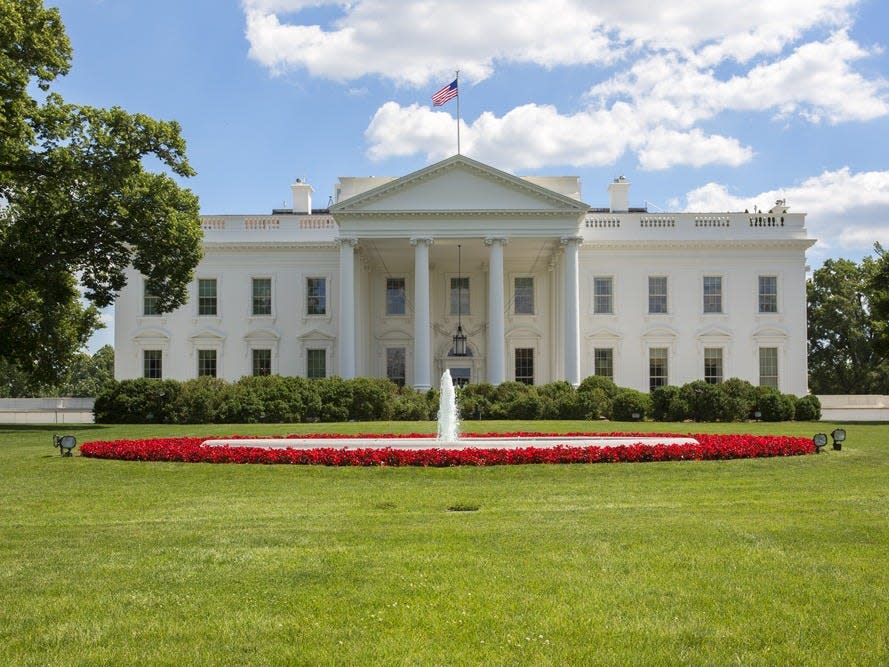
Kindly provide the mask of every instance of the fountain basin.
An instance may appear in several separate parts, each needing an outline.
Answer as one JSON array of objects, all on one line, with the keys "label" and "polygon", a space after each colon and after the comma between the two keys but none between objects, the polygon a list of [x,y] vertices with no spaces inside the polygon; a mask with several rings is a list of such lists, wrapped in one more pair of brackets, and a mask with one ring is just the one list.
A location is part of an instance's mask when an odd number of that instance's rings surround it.
[{"label": "fountain basin", "polygon": [[671,437],[657,436],[653,437],[613,436],[591,437],[575,436],[487,437],[470,437],[453,440],[440,440],[433,438],[299,438],[211,439],[201,442],[203,446],[220,447],[255,447],[271,449],[316,449],[323,448],[346,449],[411,449],[415,450],[432,449],[513,449],[526,447],[543,448],[552,448],[560,446],[577,447],[610,447],[640,444],[647,445],[676,445],[699,444],[697,439],[690,437]]}]

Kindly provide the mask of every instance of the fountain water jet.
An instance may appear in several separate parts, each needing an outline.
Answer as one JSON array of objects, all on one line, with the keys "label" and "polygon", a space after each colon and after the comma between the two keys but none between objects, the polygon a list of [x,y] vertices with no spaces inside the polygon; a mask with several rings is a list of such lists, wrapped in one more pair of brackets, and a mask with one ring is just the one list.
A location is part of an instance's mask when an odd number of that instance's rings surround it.
[{"label": "fountain water jet", "polygon": [[641,444],[700,444],[692,437],[626,436],[547,436],[459,437],[459,416],[456,400],[456,394],[449,370],[445,370],[441,378],[437,438],[389,438],[381,437],[359,438],[284,438],[212,439],[204,441],[203,445],[214,446],[316,449],[321,447],[343,449],[387,448],[398,449],[469,449],[473,448],[494,449],[512,449],[520,447],[533,447],[542,448],[566,445],[577,447],[594,446],[602,447]]},{"label": "fountain water jet", "polygon": [[449,370],[445,370],[441,377],[440,386],[440,397],[438,417],[437,440],[446,443],[456,443],[459,439],[459,413],[456,401],[456,393],[452,378]]}]

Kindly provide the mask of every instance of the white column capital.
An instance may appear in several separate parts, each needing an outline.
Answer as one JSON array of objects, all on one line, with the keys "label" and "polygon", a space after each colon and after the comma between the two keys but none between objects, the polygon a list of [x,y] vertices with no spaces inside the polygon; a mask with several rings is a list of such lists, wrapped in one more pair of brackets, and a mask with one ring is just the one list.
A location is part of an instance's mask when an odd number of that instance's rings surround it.
[{"label": "white column capital", "polygon": [[348,245],[353,248],[357,247],[358,243],[358,239],[354,237],[339,237],[334,241],[340,246]]},{"label": "white column capital", "polygon": [[484,242],[485,246],[491,246],[497,242],[500,246],[504,246],[509,243],[509,239],[505,237],[497,237],[491,236],[489,237],[485,237]]},{"label": "white column capital", "polygon": [[580,245],[583,243],[583,237],[579,236],[561,236],[560,239],[560,243],[563,247],[573,243]]},{"label": "white column capital", "polygon": [[434,243],[434,239],[431,237],[410,237],[410,243],[412,246],[423,245],[430,246]]}]

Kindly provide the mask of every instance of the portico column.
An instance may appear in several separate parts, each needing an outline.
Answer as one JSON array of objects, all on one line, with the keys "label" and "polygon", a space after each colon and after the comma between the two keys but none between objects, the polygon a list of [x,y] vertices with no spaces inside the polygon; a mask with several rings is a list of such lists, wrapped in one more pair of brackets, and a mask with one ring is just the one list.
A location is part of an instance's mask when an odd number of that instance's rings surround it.
[{"label": "portico column", "polygon": [[579,345],[580,340],[579,317],[579,270],[578,261],[579,247],[582,241],[581,237],[562,237],[561,242],[565,249],[565,271],[564,275],[565,299],[565,380],[576,387],[580,384],[580,368]]},{"label": "portico column", "polygon": [[354,249],[357,244],[357,238],[338,238],[340,267],[339,280],[339,313],[338,340],[339,374],[343,379],[351,379],[355,377],[355,317],[354,278]]},{"label": "portico column", "polygon": [[430,333],[431,329],[430,312],[429,267],[429,248],[434,240],[430,238],[412,238],[411,243],[415,249],[414,327],[414,356],[413,360],[414,382],[413,386],[416,390],[425,391],[431,388],[431,344]]},{"label": "portico column", "polygon": [[492,238],[485,238],[485,244],[490,247],[489,258],[488,297],[488,325],[487,382],[496,385],[506,381],[505,358],[504,272],[504,247],[509,240],[502,238]]}]

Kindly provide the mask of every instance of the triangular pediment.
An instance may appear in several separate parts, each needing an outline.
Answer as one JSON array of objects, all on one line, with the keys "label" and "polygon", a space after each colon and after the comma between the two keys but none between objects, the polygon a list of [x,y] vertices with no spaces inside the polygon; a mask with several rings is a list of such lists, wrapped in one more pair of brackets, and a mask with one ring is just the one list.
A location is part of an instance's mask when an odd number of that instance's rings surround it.
[{"label": "triangular pediment", "polygon": [[329,334],[317,329],[313,329],[304,333],[296,338],[302,341],[332,341],[336,339]]},{"label": "triangular pediment", "polygon": [[244,339],[248,341],[265,341],[272,340],[276,341],[280,339],[280,335],[275,331],[271,329],[258,329],[245,334]]},{"label": "triangular pediment", "polygon": [[521,212],[583,214],[590,208],[582,202],[461,155],[457,155],[342,201],[331,207],[331,214],[368,214],[424,212],[470,212],[474,213]]},{"label": "triangular pediment", "polygon": [[713,326],[706,327],[697,333],[697,337],[701,339],[732,339],[732,334],[730,330],[721,327]]},{"label": "triangular pediment", "polygon": [[188,337],[190,340],[195,341],[199,340],[220,342],[224,341],[226,336],[224,332],[218,329],[210,327],[203,327]]}]

